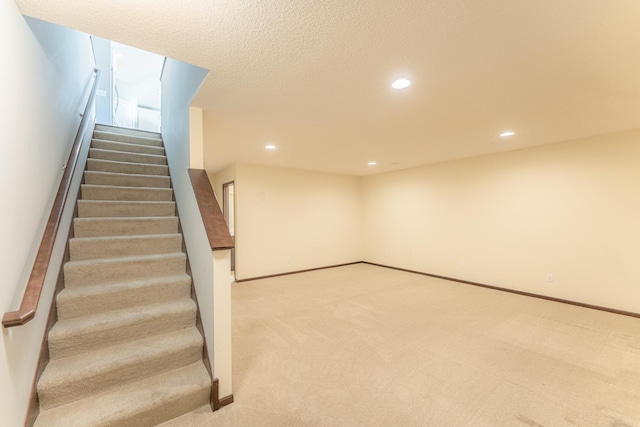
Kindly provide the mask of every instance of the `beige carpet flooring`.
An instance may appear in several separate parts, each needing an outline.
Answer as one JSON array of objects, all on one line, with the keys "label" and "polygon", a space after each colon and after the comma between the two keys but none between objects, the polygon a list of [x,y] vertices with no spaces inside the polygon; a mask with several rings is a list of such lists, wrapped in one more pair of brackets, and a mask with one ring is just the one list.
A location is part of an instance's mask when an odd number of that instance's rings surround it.
[{"label": "beige carpet flooring", "polygon": [[232,285],[233,323],[234,403],[213,414],[204,409],[174,421],[173,426],[509,426],[577,426],[640,427],[640,319],[633,318],[361,264]]}]

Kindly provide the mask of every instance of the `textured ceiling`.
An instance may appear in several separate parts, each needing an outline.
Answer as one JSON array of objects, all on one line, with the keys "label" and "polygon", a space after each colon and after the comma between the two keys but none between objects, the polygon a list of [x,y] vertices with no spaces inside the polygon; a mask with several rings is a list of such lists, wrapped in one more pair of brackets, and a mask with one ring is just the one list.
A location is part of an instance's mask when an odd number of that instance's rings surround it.
[{"label": "textured ceiling", "polygon": [[[201,66],[212,71],[193,104],[205,109],[206,168],[214,171],[237,161],[361,175],[636,128],[640,128],[640,0],[352,0],[271,0],[267,1],[217,0],[16,0],[23,13]],[[394,76],[408,75],[414,84],[404,91],[392,91],[389,86]],[[500,132],[509,129],[517,133],[504,144],[496,144]],[[263,148],[268,141],[279,147],[275,152],[266,152]],[[373,168],[366,165],[371,159],[379,163]]]}]

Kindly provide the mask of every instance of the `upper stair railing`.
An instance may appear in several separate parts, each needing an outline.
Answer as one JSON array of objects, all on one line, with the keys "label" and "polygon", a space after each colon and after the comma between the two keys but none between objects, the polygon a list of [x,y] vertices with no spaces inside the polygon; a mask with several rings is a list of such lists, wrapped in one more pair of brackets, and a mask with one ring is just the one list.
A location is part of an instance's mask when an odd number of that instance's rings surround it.
[{"label": "upper stair railing", "polygon": [[71,186],[81,150],[86,133],[92,123],[90,119],[93,115],[97,85],[101,74],[100,70],[94,70],[94,79],[80,125],[69,156],[43,235],[20,306],[19,310],[6,312],[3,317],[2,323],[5,328],[23,325],[35,317],[46,275],[51,259],[63,212]]},{"label": "upper stair railing", "polygon": [[196,199],[204,224],[210,246],[213,251],[228,249],[233,249],[235,244],[230,234],[229,229],[220,208],[208,177],[206,171],[201,169],[189,169],[188,172],[194,191]]},{"label": "upper stair railing", "polygon": [[211,257],[213,272],[212,294],[209,299],[213,304],[212,308],[214,333],[213,340],[208,342],[213,352],[212,363],[213,370],[212,377],[218,381],[217,396],[212,396],[212,408],[216,410],[233,402],[232,385],[231,346],[231,250],[234,246],[234,241],[230,234],[229,229],[220,208],[206,171],[201,169],[189,169],[188,173],[193,189],[196,201],[201,215],[211,251]]}]

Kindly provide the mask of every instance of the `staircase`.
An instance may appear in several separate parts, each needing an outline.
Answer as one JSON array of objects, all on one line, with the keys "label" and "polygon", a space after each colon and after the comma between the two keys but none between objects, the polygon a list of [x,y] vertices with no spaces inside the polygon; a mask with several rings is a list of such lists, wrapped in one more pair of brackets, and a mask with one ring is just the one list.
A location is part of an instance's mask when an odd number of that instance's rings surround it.
[{"label": "staircase", "polygon": [[196,305],[191,297],[191,279],[186,272],[186,256],[182,251],[182,242],[163,144],[159,134],[99,126],[95,129],[77,207],[79,216],[74,219],[74,237],[69,240],[70,261],[64,265],[64,288],[57,296],[58,319],[48,335],[50,360],[39,380],[37,387],[40,410],[35,426],[153,426],[208,404],[210,398],[211,380],[203,362],[203,339],[196,326]]}]

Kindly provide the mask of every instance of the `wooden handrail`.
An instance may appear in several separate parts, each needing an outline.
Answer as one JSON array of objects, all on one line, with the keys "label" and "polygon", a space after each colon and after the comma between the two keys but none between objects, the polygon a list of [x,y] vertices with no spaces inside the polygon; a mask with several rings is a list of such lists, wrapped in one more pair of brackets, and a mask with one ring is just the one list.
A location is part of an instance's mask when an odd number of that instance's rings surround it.
[{"label": "wooden handrail", "polygon": [[85,110],[64,171],[45,229],[19,309],[15,311],[6,312],[3,317],[2,323],[5,328],[23,325],[35,317],[46,275],[53,251],[64,208],[78,160],[85,133],[94,104],[98,81],[101,74],[100,70],[95,70],[94,80]]},{"label": "wooden handrail", "polygon": [[217,250],[230,249],[234,248],[234,242],[222,213],[207,175],[206,171],[201,169],[188,169],[189,176],[193,187],[196,199],[204,224],[210,245],[212,250]]}]

